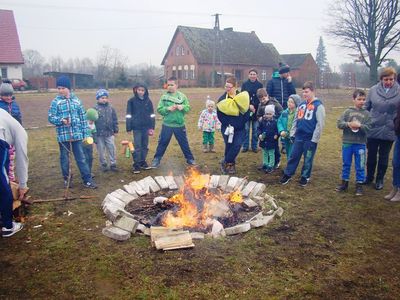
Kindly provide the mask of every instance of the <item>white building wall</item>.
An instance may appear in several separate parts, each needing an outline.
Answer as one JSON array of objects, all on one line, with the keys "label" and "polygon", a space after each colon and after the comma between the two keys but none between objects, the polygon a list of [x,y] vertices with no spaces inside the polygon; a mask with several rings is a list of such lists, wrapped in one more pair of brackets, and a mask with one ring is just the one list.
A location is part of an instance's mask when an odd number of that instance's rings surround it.
[{"label": "white building wall", "polygon": [[[8,69],[7,70],[7,75],[8,79],[23,79],[22,72],[22,64],[0,64],[0,70],[4,68]],[[0,71],[0,78],[2,73]]]}]

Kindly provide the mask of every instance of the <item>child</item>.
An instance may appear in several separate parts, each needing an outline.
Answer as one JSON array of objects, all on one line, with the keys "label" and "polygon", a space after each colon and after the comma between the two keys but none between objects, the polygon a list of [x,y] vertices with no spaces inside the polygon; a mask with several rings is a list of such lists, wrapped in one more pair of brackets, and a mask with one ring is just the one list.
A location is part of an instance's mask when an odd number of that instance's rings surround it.
[{"label": "child", "polygon": [[298,105],[300,104],[301,100],[300,95],[294,94],[289,96],[288,103],[288,108],[284,110],[279,118],[277,123],[278,127],[279,134],[285,146],[287,157],[288,160],[292,151],[293,139],[294,137],[290,138],[290,131],[292,127],[295,116],[295,113]]},{"label": "child", "polygon": [[[95,136],[96,130],[95,122],[98,118],[98,111],[93,108],[89,108],[86,112],[86,117],[88,125],[88,138],[85,139],[83,143],[83,148],[86,160],[87,161],[90,173],[92,174],[92,170],[93,156],[93,141],[94,143],[93,137]],[[92,179],[94,176],[92,175]]]},{"label": "child", "polygon": [[358,89],[353,92],[353,102],[354,106],[346,109],[337,122],[337,127],[343,131],[342,158],[343,162],[342,177],[342,183],[336,187],[336,191],[341,192],[348,190],[348,186],[353,154],[356,173],[356,196],[361,196],[363,193],[362,184],[365,180],[365,169],[367,132],[368,132],[371,126],[371,120],[369,112],[363,108],[366,100],[366,93],[363,91]]},{"label": "child", "polygon": [[71,85],[69,78],[66,76],[60,76],[56,82],[58,94],[52,101],[48,113],[48,121],[56,126],[57,138],[60,150],[60,161],[62,173],[64,180],[64,186],[66,189],[71,181],[69,154],[72,150],[83,181],[84,187],[94,189],[98,187],[92,179],[90,171],[83,152],[82,141],[88,137],[88,132],[85,111],[80,99],[76,95],[70,91]]},{"label": "child", "polygon": [[185,114],[189,112],[190,108],[188,98],[178,90],[177,77],[170,77],[167,81],[167,92],[161,96],[157,109],[158,113],[163,116],[163,123],[156,151],[152,163],[152,168],[158,168],[162,158],[174,134],[186,159],[187,164],[192,166],[196,165],[195,161],[188,142],[185,124]]},{"label": "child", "polygon": [[98,112],[98,119],[95,123],[96,129],[96,135],[95,135],[97,146],[97,150],[99,155],[99,159],[103,172],[108,171],[108,166],[107,161],[105,156],[106,148],[109,154],[110,166],[110,171],[118,171],[116,164],[116,153],[115,140],[114,135],[118,133],[118,122],[117,115],[114,109],[109,102],[109,94],[107,90],[103,89],[99,89],[96,93],[96,97],[97,103],[95,108]]},{"label": "child", "polygon": [[[14,90],[10,81],[4,80],[0,87],[0,108],[6,111],[15,119],[22,125],[22,118],[20,108],[16,101],[14,95],[13,97]],[[8,176],[11,182],[15,182],[16,180],[14,172],[15,166],[15,147],[12,145],[10,145],[9,154],[9,171]]]},{"label": "child", "polygon": [[265,113],[262,120],[259,125],[258,130],[259,138],[260,142],[259,144],[262,149],[263,153],[263,168],[265,171],[265,173],[269,173],[273,172],[274,168],[275,160],[275,148],[278,141],[278,132],[277,123],[274,117],[274,113],[275,109],[274,105],[267,105],[265,108]]},{"label": "child", "polygon": [[319,139],[320,139],[325,122],[325,109],[320,99],[316,98],[313,83],[310,81],[306,81],[303,86],[303,98],[306,100],[302,102],[297,109],[295,119],[291,128],[290,137],[296,136],[292,149],[292,152],[284,172],[283,177],[279,180],[282,185],[286,184],[290,181],[296,170],[302,156],[304,156],[304,161],[301,173],[299,184],[304,187],[307,185],[311,175],[313,161]]},{"label": "child", "polygon": [[133,132],[134,149],[133,158],[133,173],[136,174],[140,173],[140,169],[145,170],[149,169],[146,159],[148,151],[149,136],[153,136],[155,125],[155,117],[153,105],[150,99],[147,87],[143,84],[138,84],[133,88],[134,96],[128,100],[126,114],[126,128],[127,132]]},{"label": "child", "polygon": [[198,126],[199,130],[202,130],[203,134],[203,153],[211,152],[215,153],[214,146],[214,136],[215,130],[221,130],[221,124],[218,119],[217,114],[215,107],[215,102],[209,99],[209,96],[206,102],[206,108],[201,113],[198,122]]}]

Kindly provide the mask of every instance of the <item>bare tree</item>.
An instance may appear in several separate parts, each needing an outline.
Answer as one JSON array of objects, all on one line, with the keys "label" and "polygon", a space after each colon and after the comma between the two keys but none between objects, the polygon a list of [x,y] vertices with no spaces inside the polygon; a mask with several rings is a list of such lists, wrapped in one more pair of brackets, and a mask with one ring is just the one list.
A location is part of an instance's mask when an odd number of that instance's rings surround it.
[{"label": "bare tree", "polygon": [[107,46],[103,46],[102,50],[98,53],[97,62],[97,66],[96,79],[100,82],[106,83],[106,88],[111,80],[115,85],[118,77],[122,70],[126,69],[126,65],[128,60],[126,56],[122,54],[122,52],[118,49]]},{"label": "bare tree", "polygon": [[391,51],[396,48],[400,41],[400,8],[398,0],[340,0],[334,2],[330,10],[331,22],[329,29],[326,30],[331,36],[339,38],[342,42],[341,46],[356,51],[359,56],[359,61],[364,63],[369,69],[369,74],[370,84],[375,84],[378,78],[377,73],[378,67],[384,62]]},{"label": "bare tree", "polygon": [[23,69],[23,76],[26,78],[30,78],[36,76],[41,76],[43,71],[43,66],[45,62],[45,60],[43,56],[36,50],[30,49],[28,49],[23,51],[24,62]]},{"label": "bare tree", "polygon": [[51,71],[60,72],[61,72],[64,66],[64,62],[62,58],[59,56],[55,57],[51,57],[49,63],[50,61]]}]

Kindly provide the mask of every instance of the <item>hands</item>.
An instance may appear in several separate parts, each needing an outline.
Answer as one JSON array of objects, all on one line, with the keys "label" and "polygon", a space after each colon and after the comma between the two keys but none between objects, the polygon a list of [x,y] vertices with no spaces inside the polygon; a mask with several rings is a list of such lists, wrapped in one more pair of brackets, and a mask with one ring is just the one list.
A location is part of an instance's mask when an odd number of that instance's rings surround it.
[{"label": "hands", "polygon": [[66,125],[70,125],[70,118],[63,118],[62,121],[63,124]]},{"label": "hands", "polygon": [[249,108],[251,112],[255,113],[255,108],[251,103],[249,107]]},{"label": "hands", "polygon": [[179,111],[183,110],[183,105],[176,105],[176,107]]},{"label": "hands", "polygon": [[264,141],[264,135],[262,134],[260,134],[259,137],[258,137],[260,141]]},{"label": "hands", "polygon": [[17,200],[21,200],[20,201],[24,199],[29,190],[28,186],[27,188],[20,188],[18,189],[19,199]]},{"label": "hands", "polygon": [[281,137],[287,137],[287,132],[286,131],[282,131],[280,134]]},{"label": "hands", "polygon": [[360,128],[361,127],[361,123],[357,120],[353,120],[353,121],[347,123],[348,127],[353,130],[356,130]]},{"label": "hands", "polygon": [[274,138],[275,140],[278,139],[278,135],[274,135]]},{"label": "hands", "polygon": [[153,136],[154,134],[154,129],[148,129],[148,134],[149,136]]},{"label": "hands", "polygon": [[171,112],[176,110],[177,109],[177,105],[173,105],[169,107],[168,106],[167,110],[171,111]]}]

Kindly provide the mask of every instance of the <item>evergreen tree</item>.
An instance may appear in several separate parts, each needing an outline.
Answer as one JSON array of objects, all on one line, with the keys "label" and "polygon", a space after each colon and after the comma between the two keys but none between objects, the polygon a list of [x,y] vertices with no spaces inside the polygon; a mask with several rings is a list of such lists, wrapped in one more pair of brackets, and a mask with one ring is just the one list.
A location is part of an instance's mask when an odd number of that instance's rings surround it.
[{"label": "evergreen tree", "polygon": [[325,46],[323,41],[322,36],[321,36],[318,44],[316,56],[316,63],[321,73],[322,72],[329,72],[330,70],[329,64],[327,60]]}]

